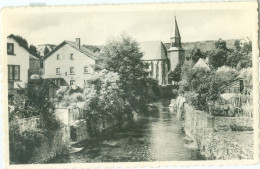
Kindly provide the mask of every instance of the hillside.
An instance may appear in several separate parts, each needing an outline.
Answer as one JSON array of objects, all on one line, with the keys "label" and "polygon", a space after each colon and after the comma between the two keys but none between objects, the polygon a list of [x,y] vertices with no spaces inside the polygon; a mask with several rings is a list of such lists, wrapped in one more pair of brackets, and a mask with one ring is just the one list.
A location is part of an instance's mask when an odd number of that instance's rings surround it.
[{"label": "hillside", "polygon": [[[207,40],[209,41],[204,41],[190,42],[186,42],[182,43],[182,45],[185,50],[186,56],[190,56],[189,55],[192,49],[197,48],[199,48],[203,54],[204,53],[207,51],[213,51],[215,48],[215,42],[218,40]],[[233,40],[225,40],[227,45],[227,48],[230,49],[235,49],[235,48],[234,44],[236,40],[232,39]],[[170,44],[171,43],[164,43],[164,44],[167,50],[169,48]]]},{"label": "hillside", "polygon": [[[192,49],[197,48],[199,48],[203,54],[204,53],[207,51],[211,51],[215,49],[215,42],[218,40],[209,40],[207,41],[187,42],[182,43],[183,48],[185,49],[186,55],[186,56],[190,56],[189,55]],[[44,45],[39,45],[37,46],[37,50],[40,55],[40,56],[44,56],[44,50],[46,46],[50,52],[51,51],[56,47],[56,46],[52,44],[42,44]],[[100,51],[102,46],[86,45],[82,45],[85,47],[89,49],[93,52],[95,53]],[[231,40],[225,40],[227,44],[227,48],[229,49],[233,49],[235,48],[234,44],[235,40],[233,39]],[[167,50],[170,46],[170,43],[164,43],[164,45],[166,48]]]},{"label": "hillside", "polygon": [[49,52],[53,50],[56,46],[52,44],[41,44],[43,45],[39,45],[36,47],[37,49],[38,54],[42,57],[44,56],[44,51],[46,46],[48,48]]}]

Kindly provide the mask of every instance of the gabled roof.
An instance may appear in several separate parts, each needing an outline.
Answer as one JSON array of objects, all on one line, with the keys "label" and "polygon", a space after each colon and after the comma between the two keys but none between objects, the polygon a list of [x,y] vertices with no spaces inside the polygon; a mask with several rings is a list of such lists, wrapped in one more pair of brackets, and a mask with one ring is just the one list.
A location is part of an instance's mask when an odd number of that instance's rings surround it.
[{"label": "gabled roof", "polygon": [[31,57],[35,59],[40,59],[38,57],[33,54],[29,51],[28,47],[27,47],[22,44],[21,43],[19,40],[17,40],[16,36],[12,34],[8,36],[7,37],[7,38],[11,38],[15,40],[19,45],[20,46],[26,50],[29,54],[30,56],[28,57]]},{"label": "gabled roof", "polygon": [[154,60],[163,59],[167,59],[167,56],[166,49],[161,41],[150,41],[146,42],[141,42],[139,43],[140,47],[140,51],[144,53],[143,54],[142,60]]},{"label": "gabled roof", "polygon": [[94,53],[92,51],[81,45],[79,50],[79,47],[78,49],[75,42],[67,41],[63,41],[62,43],[57,46],[49,53],[43,57],[43,60],[47,59],[50,56],[55,52],[61,48],[63,46],[67,44],[76,49],[87,56],[95,60],[98,60]]},{"label": "gabled roof", "polygon": [[193,67],[193,69],[198,68],[204,68],[208,70],[210,70],[209,66],[208,66],[202,58],[201,57]]}]

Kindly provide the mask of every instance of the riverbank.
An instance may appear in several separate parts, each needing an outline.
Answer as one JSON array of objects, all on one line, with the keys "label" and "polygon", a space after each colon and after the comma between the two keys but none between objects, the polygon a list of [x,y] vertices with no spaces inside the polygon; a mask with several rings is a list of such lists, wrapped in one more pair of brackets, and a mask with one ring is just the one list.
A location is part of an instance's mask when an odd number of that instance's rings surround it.
[{"label": "riverbank", "polygon": [[196,110],[192,107],[186,103],[184,98],[178,98],[178,102],[171,104],[176,106],[177,114],[178,119],[181,121],[182,127],[186,135],[190,141],[187,147],[199,150],[202,155],[207,159],[212,160],[220,160],[243,159],[253,159],[253,118],[247,117],[220,117],[208,115],[208,113]]},{"label": "riverbank", "polygon": [[47,163],[75,163],[98,162],[131,162],[154,161],[176,161],[199,160],[205,160],[199,153],[198,150],[192,150],[185,147],[185,139],[184,141],[185,134],[182,130],[179,121],[176,117],[176,112],[175,112],[168,108],[170,101],[168,100],[160,100],[159,102],[155,103],[151,106],[151,110],[135,116],[132,120],[128,120],[106,130],[99,137],[86,139],[73,145],[74,148],[82,148],[80,151],[58,156]]}]

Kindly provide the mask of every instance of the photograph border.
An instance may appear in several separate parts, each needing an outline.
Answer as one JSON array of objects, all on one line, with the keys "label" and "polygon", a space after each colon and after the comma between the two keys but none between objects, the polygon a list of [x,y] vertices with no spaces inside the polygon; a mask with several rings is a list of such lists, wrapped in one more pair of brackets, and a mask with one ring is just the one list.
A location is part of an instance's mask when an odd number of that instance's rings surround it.
[{"label": "photograph border", "polygon": [[5,56],[6,50],[5,46],[6,42],[5,33],[7,28],[5,26],[5,15],[9,12],[33,13],[68,12],[104,12],[108,11],[112,12],[127,11],[142,11],[165,10],[171,10],[175,9],[182,10],[219,10],[223,9],[227,10],[238,9],[250,9],[255,10],[255,18],[249,18],[255,20],[255,30],[252,37],[252,44],[253,50],[252,54],[253,72],[253,91],[254,131],[254,160],[216,160],[194,161],[173,161],[151,162],[113,162],[109,163],[105,162],[99,163],[73,163],[51,164],[37,164],[15,165],[9,165],[9,146],[8,142],[9,138],[8,115],[8,99],[7,69],[7,57],[1,57],[2,69],[2,104],[4,128],[4,159],[6,168],[76,168],[92,168],[103,167],[107,168],[116,167],[149,167],[172,166],[191,166],[214,165],[242,165],[255,164],[259,162],[259,111],[259,80],[258,82],[259,74],[258,72],[259,68],[258,32],[258,13],[257,9],[258,5],[256,1],[251,2],[217,2],[177,3],[142,4],[107,5],[103,5],[61,6],[26,7],[17,7],[3,8],[1,12],[2,28],[1,37],[2,56]]}]

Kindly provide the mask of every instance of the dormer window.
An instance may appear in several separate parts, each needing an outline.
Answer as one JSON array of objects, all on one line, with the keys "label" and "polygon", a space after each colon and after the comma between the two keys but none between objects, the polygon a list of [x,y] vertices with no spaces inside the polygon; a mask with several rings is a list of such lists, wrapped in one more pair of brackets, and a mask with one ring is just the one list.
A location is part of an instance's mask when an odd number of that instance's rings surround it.
[{"label": "dormer window", "polygon": [[57,54],[57,60],[60,60],[61,59],[61,55],[59,54]]},{"label": "dormer window", "polygon": [[14,44],[12,43],[7,43],[7,54],[10,55],[14,55]]},{"label": "dormer window", "polygon": [[88,67],[86,65],[84,68],[84,73],[88,73]]},{"label": "dormer window", "polygon": [[74,60],[74,54],[70,54],[70,60]]}]

